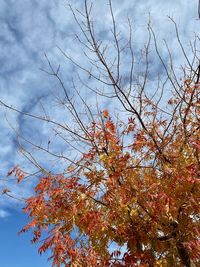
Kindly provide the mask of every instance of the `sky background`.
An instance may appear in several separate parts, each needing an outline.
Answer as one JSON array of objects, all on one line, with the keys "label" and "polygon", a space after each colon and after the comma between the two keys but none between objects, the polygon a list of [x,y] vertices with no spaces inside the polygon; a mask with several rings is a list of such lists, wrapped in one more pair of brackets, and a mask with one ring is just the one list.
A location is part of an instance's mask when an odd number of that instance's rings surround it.
[{"label": "sky background", "polygon": [[[69,1],[57,0],[0,0],[0,22],[1,26],[0,35],[0,100],[22,111],[37,114],[42,114],[44,108],[56,121],[63,121],[67,118],[54,99],[58,96],[63,96],[56,81],[40,70],[49,68],[44,56],[45,52],[55,66],[61,65],[61,71],[63,79],[67,84],[74,72],[74,68],[61,54],[57,46],[68,52],[78,62],[85,64],[80,46],[74,42],[74,35],[78,30],[68,6]],[[194,32],[199,35],[200,25],[197,14],[198,0],[193,0],[158,0],[113,0],[114,13],[122,32],[126,34],[125,22],[128,15],[133,21],[133,33],[136,52],[140,50],[147,40],[146,27],[150,13],[153,28],[160,41],[160,48],[162,56],[167,57],[164,46],[161,41],[163,37],[167,39],[173,55],[174,61],[177,65],[182,64],[183,58],[177,44],[172,23],[168,20],[167,15],[171,16],[177,23],[182,41],[185,45],[187,51],[189,41],[194,37]],[[28,167],[19,152],[15,130],[22,135],[41,142],[48,142],[53,136],[51,129],[46,123],[40,124],[36,121],[28,120],[21,115],[7,110],[0,106],[0,190],[7,188],[16,196],[27,197],[32,193],[33,180],[28,180],[19,185],[11,177],[8,182],[6,175],[13,166],[19,165],[23,167]],[[17,234],[26,222],[27,218],[21,211],[22,204],[15,199],[0,196],[0,232],[1,240],[0,247],[1,267],[45,267],[51,264],[46,262],[47,256],[38,256],[36,247],[30,244],[30,234],[17,236]],[[95,23],[98,34],[104,41],[109,43],[110,37],[105,29],[109,27],[111,22],[106,0],[94,0]],[[82,9],[83,5],[83,0],[70,1],[75,8]],[[35,153],[43,165],[48,165],[48,158],[44,157],[38,152]],[[55,138],[53,144],[55,149],[59,149],[61,145],[60,141]],[[153,72],[158,71],[160,67],[159,63],[151,66]]]}]

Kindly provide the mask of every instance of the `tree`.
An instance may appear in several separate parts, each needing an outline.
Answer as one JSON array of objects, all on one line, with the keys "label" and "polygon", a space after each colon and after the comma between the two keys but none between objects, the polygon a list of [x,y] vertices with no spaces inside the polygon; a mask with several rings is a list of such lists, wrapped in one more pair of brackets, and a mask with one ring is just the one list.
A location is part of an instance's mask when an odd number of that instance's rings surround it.
[{"label": "tree", "polygon": [[[117,100],[121,107],[121,117],[108,109],[93,109],[81,95],[73,80],[74,88],[85,110],[84,117],[79,112],[76,104],[69,94],[60,75],[60,68],[55,69],[46,56],[50,71],[45,71],[58,80],[64,93],[63,107],[67,108],[73,119],[74,127],[64,123],[62,124],[47,117],[24,113],[28,117],[46,122],[56,127],[56,134],[76,151],[76,157],[67,157],[26,140],[30,144],[58,159],[68,161],[68,168],[59,173],[54,173],[45,169],[24,149],[25,153],[42,174],[35,188],[35,194],[26,200],[25,212],[29,215],[30,223],[23,228],[22,232],[33,230],[33,243],[39,241],[43,231],[48,231],[39,249],[40,254],[51,249],[54,266],[131,266],[198,266],[200,257],[199,211],[200,139],[200,101],[199,97],[200,85],[199,81],[200,69],[196,46],[194,44],[194,58],[190,61],[180,40],[176,23],[171,19],[174,25],[178,42],[188,65],[182,69],[182,79],[179,80],[173,64],[171,53],[169,51],[169,64],[166,63],[159,52],[158,42],[150,23],[148,27],[149,39],[144,48],[141,62],[142,72],[136,79],[134,52],[132,44],[132,27],[128,19],[129,36],[127,40],[121,40],[114,17],[111,1],[109,3],[112,26],[113,46],[111,51],[96,35],[92,15],[92,6],[85,0],[85,11],[80,13],[84,21],[79,20],[78,13],[70,6],[72,12],[82,34],[75,37],[87,52],[86,56],[91,64],[89,68],[82,66],[60,49],[65,57],[88,76],[87,83],[78,76],[80,83],[90,91],[113,102],[113,106]],[[149,55],[152,42],[165,73],[165,80],[159,77],[157,90],[149,92]],[[15,174],[21,182],[25,174],[16,166],[8,175]],[[99,83],[100,90],[90,86],[91,79]],[[123,57],[127,59],[127,54],[129,59],[128,69],[124,70]],[[17,112],[18,110],[1,102],[1,104]],[[171,97],[167,100],[168,93],[164,92],[170,88]]]}]

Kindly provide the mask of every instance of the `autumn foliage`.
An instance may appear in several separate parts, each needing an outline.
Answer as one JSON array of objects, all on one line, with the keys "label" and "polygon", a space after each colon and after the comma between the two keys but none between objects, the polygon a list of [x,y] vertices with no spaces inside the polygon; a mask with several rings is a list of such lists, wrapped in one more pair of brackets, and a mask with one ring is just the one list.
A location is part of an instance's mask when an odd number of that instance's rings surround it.
[{"label": "autumn foliage", "polygon": [[[199,156],[200,146],[199,115],[199,85],[191,83],[186,85],[184,101],[178,97],[171,99],[167,105],[171,106],[173,117],[165,118],[159,115],[160,111],[156,110],[153,102],[148,101],[145,105],[149,120],[144,122],[144,128],[137,122],[137,115],[128,118],[127,123],[119,123],[113,121],[107,109],[101,112],[97,121],[91,123],[86,129],[89,134],[90,146],[77,163],[69,166],[67,175],[43,176],[35,188],[35,195],[27,200],[24,210],[32,221],[24,227],[23,232],[33,228],[33,242],[37,242],[40,238],[43,231],[47,231],[47,236],[40,247],[38,252],[42,253],[51,248],[52,253],[53,265],[58,266],[86,266],[176,266],[199,266],[200,253],[199,216],[199,191],[200,160]],[[182,105],[180,114],[179,107]]]},{"label": "autumn foliage", "polygon": [[[90,11],[85,0],[85,31],[79,23],[83,35],[86,36],[87,44],[95,55],[97,59],[93,61],[93,66],[97,66],[98,75],[79,66],[91,78],[110,88],[113,98],[103,92],[103,96],[108,97],[111,101],[118,100],[123,114],[122,119],[111,110],[103,109],[94,113],[87,104],[83,101],[90,122],[86,124],[82,120],[74,103],[67,93],[59,75],[48,61],[53,76],[58,79],[64,91],[66,100],[74,120],[79,125],[79,130],[73,130],[69,127],[47,120],[74,137],[74,143],[82,143],[84,147],[84,153],[77,149],[79,158],[71,161],[61,174],[44,173],[36,186],[34,195],[26,200],[26,206],[23,210],[29,215],[30,223],[23,228],[22,232],[33,230],[33,243],[40,242],[39,254],[51,249],[53,266],[90,267],[129,267],[134,266],[147,267],[156,266],[169,267],[188,266],[200,266],[200,219],[199,215],[200,191],[199,185],[200,179],[200,86],[199,81],[200,67],[190,66],[190,72],[185,69],[181,82],[174,76],[173,68],[169,72],[164,64],[171,89],[162,99],[163,90],[155,97],[151,96],[146,92],[145,85],[147,81],[148,68],[143,78],[143,85],[132,88],[132,67],[130,73],[129,86],[123,87],[120,65],[121,55],[125,48],[121,50],[110,0],[110,8],[113,25],[114,46],[117,51],[117,55],[112,64],[108,63],[104,47],[95,37],[90,16]],[[162,60],[158,50],[154,32],[149,27],[149,33],[153,37],[158,57]],[[14,169],[13,173],[17,176],[19,181],[23,180],[23,174],[19,169]],[[75,64],[67,55],[63,53],[66,58]],[[148,57],[148,45],[145,53]],[[132,44],[130,38],[127,44]],[[166,101],[166,95],[171,97]],[[132,50],[127,46],[129,50],[130,55]]]}]

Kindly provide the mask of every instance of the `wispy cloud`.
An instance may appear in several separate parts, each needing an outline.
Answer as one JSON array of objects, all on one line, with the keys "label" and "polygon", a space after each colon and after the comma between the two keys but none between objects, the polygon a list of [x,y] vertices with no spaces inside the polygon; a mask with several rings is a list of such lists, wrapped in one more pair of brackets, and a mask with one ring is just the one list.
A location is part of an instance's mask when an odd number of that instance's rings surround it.
[{"label": "wispy cloud", "polygon": [[5,218],[9,216],[11,216],[9,215],[11,214],[6,211],[2,209],[0,209],[0,220],[1,218]]}]

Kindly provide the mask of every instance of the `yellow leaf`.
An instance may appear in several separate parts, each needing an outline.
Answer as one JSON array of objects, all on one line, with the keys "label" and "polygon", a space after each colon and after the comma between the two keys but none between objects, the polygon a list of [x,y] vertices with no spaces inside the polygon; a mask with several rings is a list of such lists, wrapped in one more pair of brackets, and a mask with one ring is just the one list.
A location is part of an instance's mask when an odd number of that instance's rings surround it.
[{"label": "yellow leaf", "polygon": [[86,197],[86,196],[83,192],[80,196],[81,199],[85,199]]},{"label": "yellow leaf", "polygon": [[138,214],[137,209],[132,209],[130,213],[130,215],[131,217],[137,215]]}]

